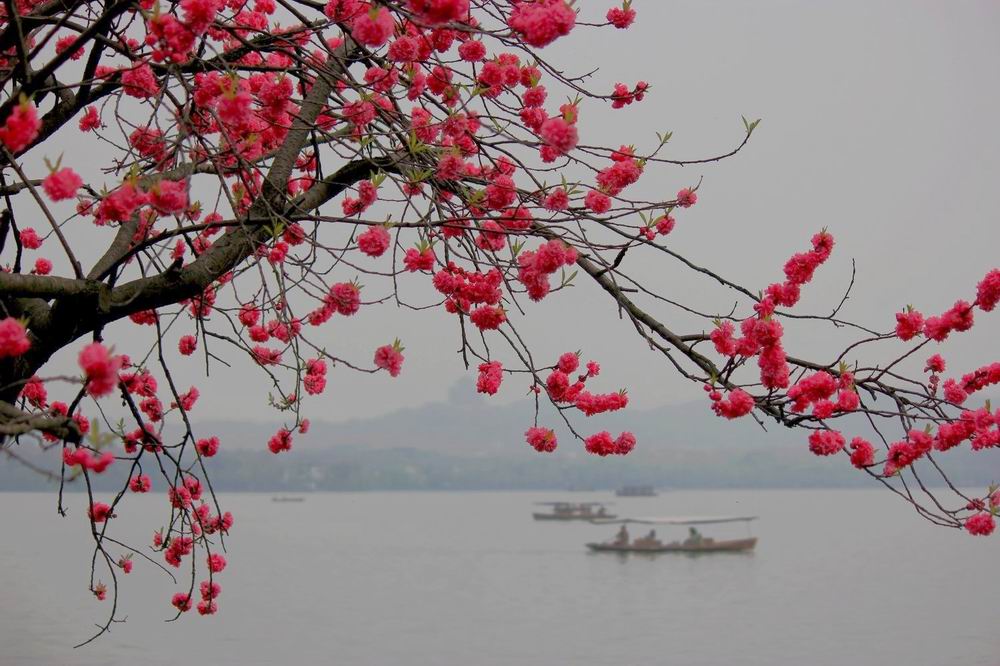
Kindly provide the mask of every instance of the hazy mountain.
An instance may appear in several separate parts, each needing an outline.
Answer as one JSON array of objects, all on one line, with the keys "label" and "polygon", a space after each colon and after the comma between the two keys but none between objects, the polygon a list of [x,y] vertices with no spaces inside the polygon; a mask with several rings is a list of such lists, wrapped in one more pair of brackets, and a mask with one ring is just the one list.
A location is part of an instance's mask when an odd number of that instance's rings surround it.
[{"label": "hazy mountain", "polygon": [[[315,422],[309,436],[297,437],[292,452],[275,456],[266,451],[266,441],[280,423],[202,421],[198,426],[199,435],[215,434],[222,440],[222,452],[208,464],[216,489],[273,491],[294,490],[472,489],[599,489],[639,483],[668,488],[697,487],[781,487],[869,485],[877,482],[851,468],[845,456],[818,458],[808,451],[805,434],[768,423],[768,432],[749,419],[726,421],[715,416],[704,401],[645,410],[630,410],[589,419],[574,413],[575,428],[585,435],[605,428],[615,434],[626,428],[637,435],[638,447],[627,457],[598,458],[585,453],[564,427],[558,427],[561,445],[555,454],[538,454],[525,443],[522,434],[533,418],[533,401],[501,405],[477,395],[471,386],[459,384],[452,391],[449,401],[396,411],[382,417],[335,423]],[[956,451],[940,458],[956,483],[980,487],[1000,478],[1000,460],[994,451]],[[0,456],[0,491],[45,488],[45,479],[23,466]],[[12,449],[40,467],[58,471],[58,451],[41,454],[29,445]],[[100,489],[110,489],[128,469],[120,464],[95,481]],[[542,412],[540,423],[557,426],[561,420],[550,408]],[[857,418],[841,423],[848,432],[866,434]],[[928,471],[924,482],[937,486],[941,479]]]}]

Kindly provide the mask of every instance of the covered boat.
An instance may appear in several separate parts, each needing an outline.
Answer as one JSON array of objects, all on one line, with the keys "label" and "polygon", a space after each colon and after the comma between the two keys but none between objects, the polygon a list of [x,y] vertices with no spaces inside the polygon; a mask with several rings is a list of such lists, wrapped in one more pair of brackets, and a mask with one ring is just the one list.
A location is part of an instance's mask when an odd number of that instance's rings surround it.
[{"label": "covered boat", "polygon": [[[757,519],[757,516],[718,516],[716,517],[675,517],[653,518],[597,519],[590,521],[595,524],[620,524],[621,528],[615,538],[610,541],[587,543],[587,547],[595,552],[637,553],[644,554],[675,553],[685,553],[692,554],[753,551],[758,539],[749,535],[743,538],[733,539],[717,539],[701,535],[696,526],[744,522],[749,527],[749,522]],[[647,536],[630,539],[626,528],[627,524],[644,525],[688,526],[689,530],[688,539],[664,542],[656,537],[655,528]]]},{"label": "covered boat", "polygon": [[599,521],[616,519],[616,515],[609,513],[606,508],[605,503],[597,502],[584,502],[580,503],[562,502],[537,502],[536,504],[544,506],[552,506],[551,512],[533,512],[534,520],[546,520],[569,521],[573,520],[588,521]]}]

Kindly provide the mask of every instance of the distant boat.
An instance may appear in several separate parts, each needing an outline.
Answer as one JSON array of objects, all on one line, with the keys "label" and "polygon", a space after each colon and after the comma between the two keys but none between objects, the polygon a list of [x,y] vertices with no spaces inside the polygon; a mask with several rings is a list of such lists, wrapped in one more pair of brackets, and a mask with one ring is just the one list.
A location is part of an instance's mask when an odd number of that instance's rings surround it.
[{"label": "distant boat", "polygon": [[305,502],[305,497],[303,496],[272,496],[272,502]]},{"label": "distant boat", "polygon": [[[699,525],[744,522],[749,526],[749,522],[757,518],[754,516],[722,516],[718,517],[635,518],[592,520],[594,524],[622,524],[622,529],[612,541],[586,543],[587,548],[595,552],[635,553],[641,554],[676,553],[700,554],[705,553],[738,552],[746,552],[754,549],[758,539],[752,536],[738,539],[721,540],[702,536],[694,526]],[[655,535],[655,531],[651,531],[650,535],[629,540],[625,524],[683,526],[689,526],[690,536],[683,541],[661,542]]]},{"label": "distant boat", "polygon": [[657,493],[653,486],[645,485],[632,485],[622,487],[616,490],[616,495],[620,497],[653,497],[657,496]]},{"label": "distant boat", "polygon": [[539,505],[552,506],[552,511],[547,513],[533,512],[534,520],[545,520],[568,521],[579,520],[586,521],[615,519],[616,515],[608,513],[605,507],[605,503],[595,502],[574,503],[568,502],[538,502]]},{"label": "distant boat", "polygon": [[586,543],[587,547],[597,552],[644,553],[649,554],[675,552],[696,554],[701,553],[736,552],[753,550],[757,541],[756,536],[750,538],[731,540],[716,540],[709,538],[703,539],[699,544],[687,544],[680,542],[675,542],[659,545],[618,545],[611,543]]}]

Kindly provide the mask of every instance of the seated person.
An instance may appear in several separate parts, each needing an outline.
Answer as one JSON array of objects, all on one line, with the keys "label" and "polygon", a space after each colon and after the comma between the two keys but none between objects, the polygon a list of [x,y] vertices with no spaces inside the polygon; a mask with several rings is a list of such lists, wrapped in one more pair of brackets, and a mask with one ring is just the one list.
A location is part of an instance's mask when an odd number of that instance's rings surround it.
[{"label": "seated person", "polygon": [[648,535],[647,535],[641,539],[636,539],[636,545],[639,545],[650,548],[660,547],[662,544],[657,537],[655,529],[651,529]]}]

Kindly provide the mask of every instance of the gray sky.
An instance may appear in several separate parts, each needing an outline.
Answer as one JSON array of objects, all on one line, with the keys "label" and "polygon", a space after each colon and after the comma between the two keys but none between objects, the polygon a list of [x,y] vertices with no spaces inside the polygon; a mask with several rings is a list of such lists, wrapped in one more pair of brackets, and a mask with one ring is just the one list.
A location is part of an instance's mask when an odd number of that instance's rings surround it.
[{"label": "gray sky", "polygon": [[[928,314],[937,314],[959,297],[972,298],[976,281],[997,264],[1000,158],[995,64],[1000,61],[1000,6],[992,2],[728,2],[635,0],[639,20],[627,32],[582,29],[542,52],[553,63],[578,73],[601,66],[592,87],[609,91],[615,82],[648,81],[654,89],[643,102],[616,112],[588,102],[582,107],[581,134],[585,143],[652,145],[657,131],[673,130],[669,157],[698,158],[726,152],[742,135],[741,115],[764,119],[743,153],[718,165],[652,170],[630,194],[666,199],[705,176],[696,207],[679,213],[672,247],[754,290],[781,278],[781,266],[791,253],[807,249],[810,236],[824,226],[838,239],[834,255],[806,290],[797,312],[828,313],[849,281],[851,258],[858,262],[857,284],[844,315],[884,330],[891,328],[893,312],[910,302]],[[459,345],[456,321],[441,311],[411,313],[383,305],[328,325],[321,340],[333,353],[369,364],[373,349],[399,335],[407,349],[401,377],[357,375],[343,368],[331,371],[327,392],[308,409],[314,418],[341,420],[444,399],[453,383],[467,373],[453,352]],[[517,322],[541,361],[547,362],[563,351],[581,349],[605,368],[594,390],[629,388],[633,405],[644,407],[699,398],[701,390],[677,378],[662,359],[646,349],[628,325],[617,321],[610,300],[582,281],[580,287],[529,306],[529,319]],[[200,361],[182,358],[177,371],[183,387],[196,382],[213,401],[200,405],[204,417],[273,420],[279,415],[265,407],[267,389],[256,370],[243,359],[231,369],[216,365],[210,383],[199,377]],[[625,265],[667,294],[704,294],[711,307],[726,309],[729,296],[650,255]],[[957,372],[994,359],[1000,316],[978,313],[978,328],[941,349]],[[788,332],[789,353],[829,358],[831,339],[808,328]],[[498,400],[523,397],[526,383],[508,380]],[[70,368],[77,346],[46,370],[48,375]],[[609,1],[583,11],[606,11]],[[119,339],[119,351],[127,351],[128,339]],[[656,310],[669,323],[672,312]]]}]

